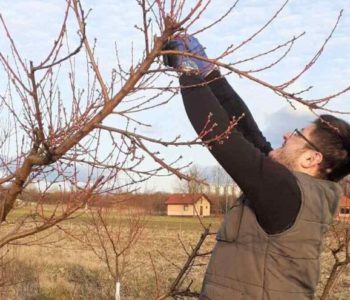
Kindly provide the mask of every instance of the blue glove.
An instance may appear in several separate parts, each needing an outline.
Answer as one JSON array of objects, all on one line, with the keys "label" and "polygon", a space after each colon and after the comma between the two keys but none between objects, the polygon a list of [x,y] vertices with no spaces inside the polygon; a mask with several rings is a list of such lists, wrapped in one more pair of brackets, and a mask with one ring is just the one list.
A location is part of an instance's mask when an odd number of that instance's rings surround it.
[{"label": "blue glove", "polygon": [[[179,55],[171,54],[167,54],[169,55],[163,55],[163,60],[165,65],[172,67],[176,69],[181,72],[190,72],[199,74],[199,70],[195,62],[188,57]],[[185,52],[189,52],[182,37],[178,37],[175,39],[170,41],[164,46],[163,50],[173,50]]]},{"label": "blue glove", "polygon": [[[215,65],[209,62],[198,59],[177,55],[164,55],[163,58],[165,65],[170,66],[181,71],[187,72],[190,71],[194,72],[197,71],[202,77],[206,77],[210,72],[217,68]],[[166,44],[163,50],[175,50],[185,52],[190,52],[197,55],[202,57],[207,58],[207,56],[203,47],[199,42],[198,39],[190,35],[180,35]]]},{"label": "blue glove", "polygon": [[[202,57],[207,58],[207,56],[203,47],[199,42],[198,39],[190,35],[182,36],[182,37],[185,42],[185,45],[188,51],[192,53]],[[209,73],[215,69],[217,69],[215,65],[206,61],[201,60],[193,58],[191,58],[196,64],[198,67],[200,74],[204,77],[206,77]]]}]

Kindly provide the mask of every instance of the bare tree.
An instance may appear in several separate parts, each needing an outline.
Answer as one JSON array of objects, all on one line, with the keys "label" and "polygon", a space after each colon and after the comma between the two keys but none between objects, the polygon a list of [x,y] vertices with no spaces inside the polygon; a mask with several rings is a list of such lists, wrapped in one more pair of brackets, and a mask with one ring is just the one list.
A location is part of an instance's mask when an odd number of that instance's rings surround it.
[{"label": "bare tree", "polygon": [[[204,257],[208,257],[212,252],[202,252],[201,249],[206,240],[208,236],[215,233],[210,232],[210,226],[204,226],[204,230],[195,246],[191,246],[188,250],[185,245],[180,240],[182,247],[186,254],[187,258],[182,266],[177,268],[179,268],[179,272],[166,293],[161,295],[159,289],[157,291],[157,295],[156,300],[161,300],[166,299],[169,297],[177,298],[185,296],[189,297],[198,298],[199,296],[199,291],[193,291],[191,288],[193,281],[188,278],[192,270],[197,267],[203,267],[203,262],[198,261]],[[155,269],[155,276],[157,279],[157,274]]]},{"label": "bare tree", "polygon": [[[342,207],[343,203],[341,204],[338,210],[338,216],[336,220],[334,220],[333,224],[325,242],[326,247],[325,248],[330,254],[328,255],[332,261],[330,265],[330,270],[325,282],[324,286],[320,288],[320,299],[323,300],[329,299],[332,294],[332,292],[337,285],[337,283],[341,277],[345,272],[350,263],[350,255],[349,251],[350,243],[350,233],[349,228],[350,216],[349,212],[344,214],[342,210],[344,208]],[[349,195],[349,178],[345,177],[340,183],[343,189],[345,197]],[[350,205],[350,202],[345,201],[345,204]],[[344,212],[347,212],[348,207],[346,207]],[[342,201],[347,198],[340,200]]]},{"label": "bare tree", "polygon": [[201,170],[200,166],[193,164],[186,173],[191,179],[192,180],[182,180],[178,181],[178,185],[177,190],[182,193],[195,194],[203,193],[208,185],[206,182],[207,181],[204,177],[203,171]]},{"label": "bare tree", "polygon": [[[190,141],[182,141],[179,136],[167,142],[160,137],[145,136],[140,129],[148,125],[138,119],[137,114],[167,103],[180,88],[173,83],[174,70],[163,67],[160,56],[177,54],[212,62],[223,69],[261,85],[290,103],[300,103],[316,114],[323,111],[339,112],[327,105],[334,99],[350,90],[350,85],[318,99],[307,99],[306,94],[312,87],[293,90],[293,86],[314,66],[330,41],[339,23],[341,12],[329,34],[311,59],[305,62],[305,66],[286,81],[274,84],[259,78],[259,72],[276,67],[285,58],[304,33],[287,38],[283,43],[231,63],[224,63],[227,58],[248,44],[264,31],[276,20],[287,4],[286,0],[257,31],[235,45],[231,45],[213,58],[206,58],[190,53],[163,49],[164,45],[171,39],[182,33],[200,34],[218,24],[236,8],[238,0],[234,1],[227,11],[198,30],[191,29],[214,1],[208,0],[183,1],[173,0],[136,0],[142,13],[142,19],[137,27],[144,42],[144,51],[140,57],[132,57],[132,62],[126,66],[122,65],[117,46],[116,51],[118,66],[111,70],[111,77],[107,80],[102,74],[95,52],[95,43],[91,40],[86,26],[88,13],[83,8],[79,0],[67,0],[63,9],[62,24],[49,52],[38,62],[22,57],[15,40],[1,15],[0,21],[8,43],[9,53],[0,53],[0,61],[7,78],[6,88],[0,95],[1,126],[0,135],[1,152],[0,156],[2,189],[0,203],[1,229],[0,248],[14,241],[47,229],[64,220],[85,205],[95,193],[122,190],[128,186],[129,192],[136,188],[136,184],[155,176],[174,174],[180,178],[191,180],[192,178],[182,172],[187,164],[181,164],[179,156],[172,161],[166,161],[156,147],[180,146],[203,144],[201,140],[214,127],[209,114],[207,123],[201,134]],[[16,199],[31,182],[37,181],[44,182],[43,195],[58,180],[63,181],[67,188],[75,191],[74,197],[45,210],[45,203],[38,198],[36,207],[10,225],[8,216],[13,211]],[[270,55],[274,62],[247,70],[240,67],[247,62],[256,62]],[[238,121],[233,119],[226,131],[214,139],[224,141]],[[161,86],[157,80],[162,76],[167,76],[168,84]],[[81,87],[78,79],[83,74],[87,81]],[[146,168],[146,160],[154,161],[154,168]],[[84,183],[79,182],[82,169],[86,173]],[[68,23],[74,20],[77,28],[69,28]],[[87,65],[81,75],[79,66]],[[72,35],[77,30],[78,36]]]},{"label": "bare tree", "polygon": [[[166,162],[157,151],[152,150],[152,143],[163,146],[201,144],[199,136],[190,141],[179,141],[178,137],[170,141],[145,136],[138,133],[136,127],[148,126],[137,119],[136,112],[145,111],[166,103],[175,95],[170,83],[167,87],[155,87],[155,81],[164,70],[159,59],[164,45],[170,37],[183,28],[191,26],[206,8],[200,0],[191,7],[184,7],[184,3],[170,1],[169,12],[167,1],[157,1],[150,3],[145,0],[137,1],[143,14],[143,19],[139,28],[144,38],[145,47],[142,57],[125,67],[119,63],[118,68],[112,70],[112,76],[109,82],[103,78],[95,53],[95,45],[87,38],[86,25],[87,14],[83,9],[79,0],[67,0],[62,25],[49,53],[38,64],[22,57],[4,19],[0,17],[8,42],[10,54],[0,53],[0,60],[4,71],[8,78],[6,89],[2,93],[0,107],[5,118],[1,133],[1,163],[2,177],[0,181],[2,185],[0,214],[2,222],[6,221],[9,214],[13,209],[16,199],[31,182],[36,181],[45,182],[43,193],[47,192],[52,185],[59,180],[68,186],[61,190],[72,189],[77,192],[74,198],[51,209],[50,213],[43,214],[45,205],[38,199],[36,209],[21,219],[16,221],[16,225],[7,233],[0,237],[0,247],[10,242],[44,230],[65,219],[87,203],[94,193],[121,190],[127,186],[132,186],[129,191],[136,188],[135,184],[144,181],[153,176],[175,174],[180,178],[191,179],[180,171],[187,165],[179,165],[179,158]],[[86,84],[83,88],[78,85],[78,66],[84,58],[86,66]],[[72,38],[68,26],[68,20],[75,20],[78,31],[78,38]],[[158,29],[155,37],[150,36],[150,21]],[[151,169],[144,166],[145,160],[153,160],[156,165]],[[213,126],[208,115],[208,125],[203,130],[203,135]],[[79,180],[82,170],[86,173],[83,185]],[[66,69],[68,74],[62,79],[60,69]],[[218,138],[224,138],[233,127],[234,122],[230,128]],[[112,127],[107,124],[111,121],[119,125]],[[146,91],[156,91],[149,96],[145,96]],[[62,82],[67,85],[62,88]]]},{"label": "bare tree", "polygon": [[333,259],[333,264],[331,264],[330,271],[327,278],[320,297],[321,300],[325,300],[329,298],[332,294],[333,289],[340,278],[350,263],[350,256],[349,252],[350,242],[350,232],[348,227],[343,224],[336,222],[333,226],[332,230],[330,231],[330,235],[328,239],[327,247],[330,251],[332,255]]},{"label": "bare tree", "polygon": [[140,237],[144,228],[145,220],[144,215],[134,209],[128,208],[122,205],[118,205],[111,209],[104,209],[100,208],[94,209],[90,208],[87,212],[88,219],[81,225],[79,229],[75,228],[74,233],[64,227],[59,226],[63,231],[83,244],[87,249],[92,251],[95,255],[105,266],[110,276],[113,280],[115,288],[115,299],[120,300],[122,284],[128,285],[123,280],[126,273],[134,270],[128,259],[132,250]]}]

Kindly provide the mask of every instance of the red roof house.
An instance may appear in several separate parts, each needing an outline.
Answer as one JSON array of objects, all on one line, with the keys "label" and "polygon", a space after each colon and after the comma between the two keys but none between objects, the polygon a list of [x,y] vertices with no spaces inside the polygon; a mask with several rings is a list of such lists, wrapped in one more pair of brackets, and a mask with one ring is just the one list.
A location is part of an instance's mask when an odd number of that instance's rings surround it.
[{"label": "red roof house", "polygon": [[208,197],[204,194],[174,194],[169,197],[165,203],[167,204],[167,214],[170,216],[194,216],[198,215],[203,216],[210,216],[210,209],[211,203]]}]

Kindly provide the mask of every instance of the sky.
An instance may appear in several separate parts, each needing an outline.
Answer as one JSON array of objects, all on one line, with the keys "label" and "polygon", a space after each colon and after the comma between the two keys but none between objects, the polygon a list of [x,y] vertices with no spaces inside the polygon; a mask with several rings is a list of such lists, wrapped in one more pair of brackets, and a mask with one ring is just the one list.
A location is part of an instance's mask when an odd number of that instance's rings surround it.
[{"label": "sky", "polygon": [[[305,95],[309,98],[319,98],[342,89],[350,84],[350,0],[319,0],[315,1],[301,0],[291,0],[275,21],[255,39],[232,55],[224,59],[227,64],[267,50],[305,31],[306,35],[299,39],[285,60],[280,65],[255,75],[259,78],[275,84],[280,83],[302,69],[319,49],[331,30],[341,9],[344,9],[343,16],[335,33],[316,65],[291,88],[296,91],[312,85],[313,89]],[[127,67],[131,60],[130,50],[133,49],[135,58],[140,57],[143,49],[143,37],[133,25],[142,23],[140,8],[134,0],[119,1],[115,0],[85,0],[83,4],[86,12],[91,8],[88,20],[87,34],[90,39],[97,38],[96,52],[102,73],[107,77],[116,64],[115,53],[115,43],[117,44],[122,64]],[[39,62],[52,44],[58,31],[64,10],[63,0],[0,0],[0,11],[17,43],[20,54],[28,60]],[[226,78],[246,102],[261,129],[274,146],[279,146],[282,142],[282,133],[302,127],[315,118],[308,110],[298,105],[293,109],[287,102],[268,90],[250,81],[231,74]],[[278,0],[241,0],[231,14],[212,28],[196,36],[205,47],[209,57],[215,57],[222,53],[229,44],[236,45],[263,26],[284,1]],[[169,104],[138,115],[144,122],[152,124],[151,128],[141,129],[141,132],[154,137],[173,138],[179,134],[185,139],[192,139],[196,135],[188,120],[181,101],[181,96],[177,95]],[[200,146],[192,147],[161,149],[165,159],[171,160],[183,155],[182,164],[192,162],[204,167],[217,165],[208,150]],[[193,32],[221,16],[234,1],[225,0],[212,0],[207,9],[192,29]],[[173,177],[157,178],[148,182],[143,188],[149,190],[172,190],[177,180]],[[329,107],[344,111],[350,111],[350,92],[331,103]],[[255,62],[240,65],[240,69],[247,70],[272,62],[275,55]],[[0,51],[7,52],[3,42],[4,32],[0,29]],[[342,115],[344,119],[350,121],[349,115]],[[0,87],[4,78],[0,73]],[[195,1],[186,1],[190,6]],[[80,81],[84,80],[84,71]]]}]

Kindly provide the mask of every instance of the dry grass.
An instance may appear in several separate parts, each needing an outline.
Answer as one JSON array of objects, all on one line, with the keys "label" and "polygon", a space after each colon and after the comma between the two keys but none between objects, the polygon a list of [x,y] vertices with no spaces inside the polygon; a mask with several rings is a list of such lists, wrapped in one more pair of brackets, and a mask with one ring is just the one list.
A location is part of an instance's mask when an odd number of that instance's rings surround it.
[{"label": "dry grass", "polygon": [[[17,245],[9,247],[10,253],[7,257],[13,264],[24,265],[29,269],[30,276],[24,278],[16,274],[12,284],[3,289],[3,299],[113,299],[114,291],[114,285],[105,265],[89,250],[78,241],[66,235],[63,231],[55,229],[50,236],[42,240],[40,235],[35,236],[29,241],[30,245]],[[127,258],[127,267],[122,279],[122,299],[152,299],[156,297],[157,291],[155,275],[150,256],[151,255],[157,272],[158,282],[160,288],[159,293],[164,293],[177,274],[177,269],[175,264],[180,266],[186,260],[186,255],[182,248],[179,238],[189,247],[196,243],[202,231],[202,227],[195,218],[146,217],[145,227],[136,245]],[[78,235],[88,216],[81,215],[63,225],[64,229]],[[204,267],[193,270],[192,276],[194,280],[193,287],[199,289],[204,271]],[[28,281],[33,282],[31,290],[27,288],[28,296],[20,296],[18,291],[23,289],[22,281]],[[206,223],[214,223],[215,228],[220,223],[218,218],[205,219]],[[207,249],[211,248],[214,242],[214,238],[210,238],[206,244]],[[112,224],[117,220],[111,219]]]},{"label": "dry grass", "polygon": [[[9,251],[4,260],[9,263],[2,267],[2,275],[8,279],[8,283],[2,290],[1,299],[114,299],[114,285],[105,265],[89,250],[76,240],[69,237],[62,231],[55,229],[50,236],[43,240],[38,236],[32,238],[29,245],[15,245],[8,248]],[[160,288],[159,293],[164,293],[179,271],[175,265],[180,265],[186,260],[186,255],[182,248],[179,238],[188,246],[196,243],[202,231],[201,226],[196,219],[192,218],[147,217],[146,225],[138,242],[127,258],[127,267],[122,278],[122,299],[153,299],[157,296],[156,277],[150,258],[151,254],[157,272],[158,284]],[[350,299],[350,273],[348,269],[338,281],[331,299]],[[87,217],[82,215],[81,216],[64,224],[64,229],[78,234]],[[191,275],[192,287],[199,291],[205,268],[204,266],[194,269]],[[322,257],[322,275],[320,289],[324,283],[332,261],[330,253],[325,251]],[[209,237],[203,251],[210,249],[214,244],[214,237]],[[215,229],[219,224],[219,218],[206,219],[206,223],[212,223]]]}]

